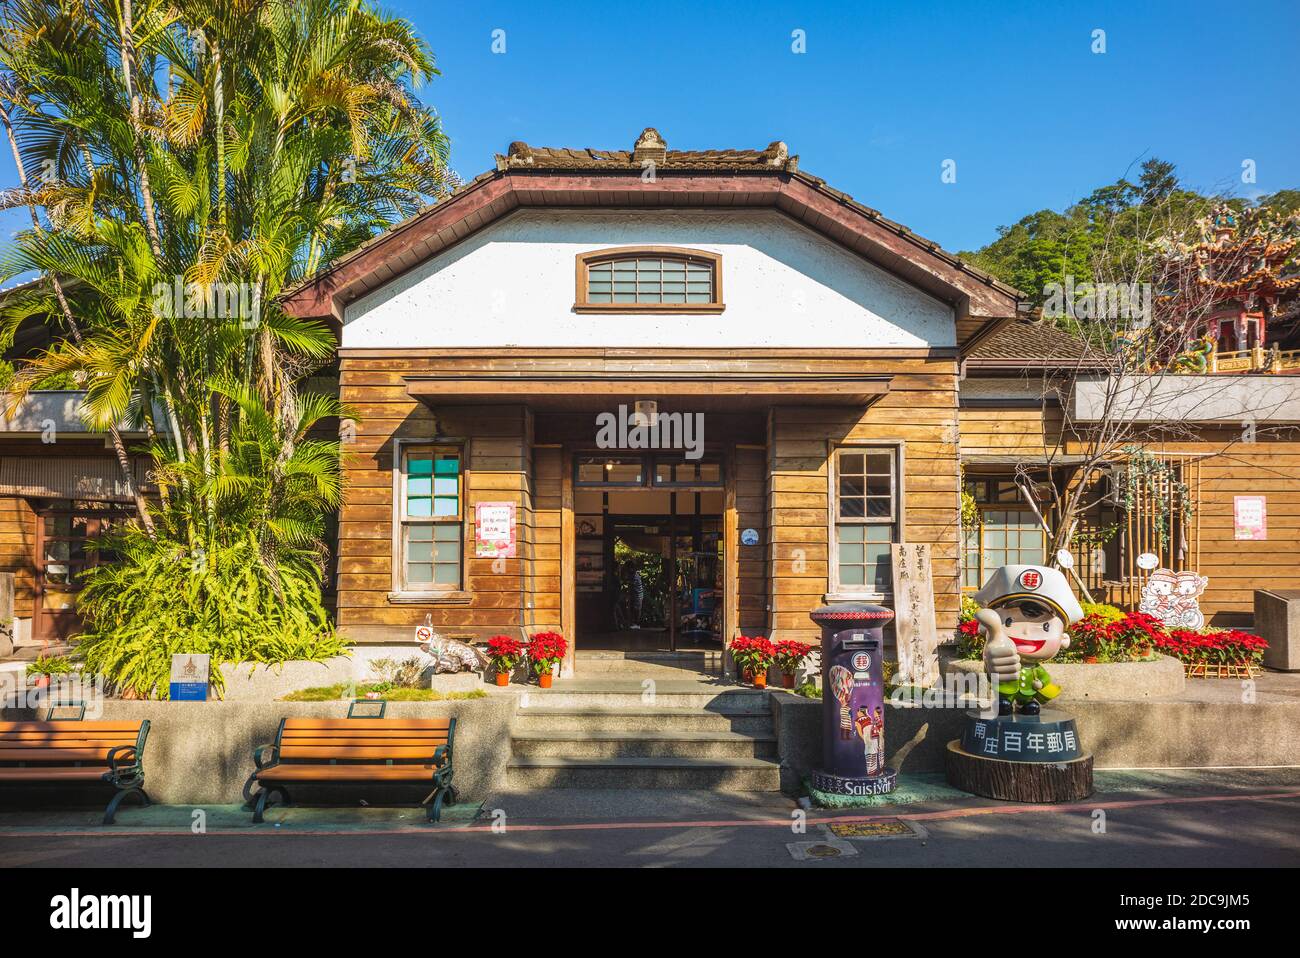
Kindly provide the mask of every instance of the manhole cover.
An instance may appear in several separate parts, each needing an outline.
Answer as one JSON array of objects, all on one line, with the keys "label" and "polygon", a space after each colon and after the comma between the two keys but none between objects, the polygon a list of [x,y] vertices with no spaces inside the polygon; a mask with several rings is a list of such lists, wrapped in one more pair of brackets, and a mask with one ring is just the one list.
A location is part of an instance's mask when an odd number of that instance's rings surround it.
[{"label": "manhole cover", "polygon": [[821,860],[858,855],[858,850],[848,843],[836,840],[788,843],[786,847],[794,859],[798,861]]},{"label": "manhole cover", "polygon": [[808,848],[806,852],[807,856],[811,858],[822,858],[839,857],[841,854],[841,850],[833,846],[822,844],[818,844]]}]

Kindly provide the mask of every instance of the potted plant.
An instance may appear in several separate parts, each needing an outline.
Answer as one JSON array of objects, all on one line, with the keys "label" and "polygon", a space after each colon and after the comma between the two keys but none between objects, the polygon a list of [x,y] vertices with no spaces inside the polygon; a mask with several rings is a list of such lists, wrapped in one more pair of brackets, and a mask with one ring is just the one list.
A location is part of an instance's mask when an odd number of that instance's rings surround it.
[{"label": "potted plant", "polygon": [[774,643],[774,662],[782,672],[782,682],[783,688],[794,689],[798,670],[813,649],[813,645],[792,640],[782,640]]},{"label": "potted plant", "polygon": [[495,635],[488,640],[488,656],[495,671],[495,682],[497,686],[508,686],[510,675],[522,656],[524,651],[523,646],[517,639],[504,635]]},{"label": "potted plant", "polygon": [[27,665],[26,673],[32,680],[32,685],[36,688],[46,688],[50,686],[52,677],[71,674],[75,669],[72,660],[66,656],[56,655],[43,655]]},{"label": "potted plant", "polygon": [[567,642],[559,632],[540,632],[531,636],[527,649],[528,658],[532,664],[532,668],[537,675],[540,687],[551,688],[555,665],[562,661],[567,652]]},{"label": "potted plant", "polygon": [[741,636],[732,641],[730,649],[733,657],[742,671],[744,678],[752,683],[755,688],[766,688],[767,672],[771,665],[775,654],[775,647],[766,637],[747,637]]}]

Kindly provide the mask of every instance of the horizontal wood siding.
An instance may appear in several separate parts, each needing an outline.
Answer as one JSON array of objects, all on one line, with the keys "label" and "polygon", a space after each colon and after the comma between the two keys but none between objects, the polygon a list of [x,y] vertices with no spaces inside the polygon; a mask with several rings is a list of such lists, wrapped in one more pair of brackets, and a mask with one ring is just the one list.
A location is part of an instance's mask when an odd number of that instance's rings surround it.
[{"label": "horizontal wood siding", "polygon": [[[1165,444],[1148,447],[1152,453],[1202,453],[1199,496],[1200,524],[1200,561],[1198,571],[1210,579],[1200,605],[1209,623],[1218,626],[1252,625],[1255,589],[1300,589],[1300,442],[1291,438],[1291,429],[1282,440],[1260,436],[1255,443],[1242,443],[1239,430],[1205,429],[1203,442]],[[1268,539],[1260,541],[1236,540],[1234,524],[1234,496],[1263,495],[1266,499]]]},{"label": "horizontal wood siding", "polygon": [[871,365],[871,371],[892,374],[890,391],[864,412],[837,407],[784,407],[773,410],[770,420],[769,457],[769,522],[773,547],[769,571],[772,594],[771,631],[778,636],[813,640],[820,634],[808,614],[823,602],[831,581],[829,529],[828,455],[844,443],[901,443],[903,462],[903,541],[931,545],[937,614],[940,630],[954,629],[959,599],[958,556],[958,433],[956,365],[949,359],[883,361]]},{"label": "horizontal wood siding", "polygon": [[[765,430],[763,408],[708,412],[708,447],[732,463],[735,582],[733,632],[814,638],[817,632],[808,616],[829,589],[827,455],[840,442],[903,443],[904,540],[932,546],[938,612],[942,629],[954,626],[958,599],[957,368],[951,356],[861,358],[751,356],[730,352],[709,357],[609,354],[513,356],[343,356],[341,398],[358,413],[356,441],[348,446],[346,499],[340,516],[339,622],[354,635],[390,639],[432,615],[435,627],[478,636],[566,625],[563,558],[564,484],[570,449],[595,439],[589,413],[536,412],[523,405],[437,407],[437,415],[407,395],[405,376],[477,372],[562,373],[579,379],[586,373],[709,370],[720,378],[744,372],[879,375],[890,379],[889,391],[870,407],[793,405],[773,410]],[[390,601],[393,439],[467,438],[465,553],[467,598],[460,604],[402,605]],[[491,561],[473,559],[473,506],[484,500],[518,502],[520,556],[494,573]],[[739,545],[739,533],[750,527],[759,533],[759,546]]]},{"label": "horizontal wood siding", "polygon": [[[1200,442],[1153,443],[1146,448],[1151,454],[1194,455],[1201,457],[1199,498],[1200,556],[1198,571],[1210,579],[1200,604],[1208,622],[1217,626],[1251,625],[1255,589],[1300,589],[1300,440],[1294,427],[1259,428],[1254,442],[1244,442],[1241,430],[1205,425],[1199,432]],[[1085,448],[1077,441],[1061,440],[1061,411],[1022,408],[1010,405],[1005,408],[963,408],[960,413],[962,457],[985,454],[1030,456],[1076,454]],[[1263,541],[1235,540],[1233,511],[1235,495],[1265,495],[1269,538]],[[1118,588],[1098,597],[1120,602]]]},{"label": "horizontal wood siding", "polygon": [[961,434],[960,448],[963,456],[973,455],[1042,457],[1051,449],[1057,448],[1060,441],[1063,416],[1059,408],[1026,408],[1021,407],[993,408],[962,408],[959,415]]},{"label": "horizontal wood siding", "polygon": [[[529,417],[523,406],[441,407],[437,415],[407,395],[402,375],[427,369],[428,360],[412,360],[397,364],[371,360],[343,360],[341,376],[341,400],[357,413],[355,441],[344,445],[345,495],[339,522],[338,624],[355,638],[393,639],[431,616],[434,626],[454,635],[486,637],[496,631],[520,632],[525,624],[523,598],[529,578],[527,567],[533,534],[529,480]],[[393,455],[395,439],[434,442],[465,440],[463,583],[468,602],[399,604],[389,600],[393,579],[393,490]],[[518,506],[518,557],[505,560],[495,572],[491,560],[474,558],[474,509],[482,501],[512,501]],[[559,588],[533,572],[531,582],[538,589]]]},{"label": "horizontal wood siding", "polygon": [[34,607],[34,553],[36,534],[36,517],[27,500],[13,497],[0,498],[0,571],[14,573],[14,618],[31,619]]},{"label": "horizontal wood siding", "polygon": [[[769,558],[772,546],[767,535],[767,502],[766,449],[742,446],[734,451],[734,487],[735,491],[737,559],[737,594],[735,631],[741,635],[759,635],[765,632],[767,625],[768,580]],[[759,545],[749,546],[740,543],[740,534],[751,527],[758,533]]]}]

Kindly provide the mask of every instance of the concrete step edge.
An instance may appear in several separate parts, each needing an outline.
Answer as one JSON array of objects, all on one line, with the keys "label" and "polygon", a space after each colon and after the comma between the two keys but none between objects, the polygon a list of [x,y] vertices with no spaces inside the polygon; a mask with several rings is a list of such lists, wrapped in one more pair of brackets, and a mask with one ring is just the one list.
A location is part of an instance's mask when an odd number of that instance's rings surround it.
[{"label": "concrete step edge", "polygon": [[535,706],[531,705],[519,707],[518,715],[714,715],[771,715],[771,710],[756,711],[751,708],[744,708],[740,711],[716,710],[716,708],[682,708],[674,706]]},{"label": "concrete step edge", "polygon": [[774,733],[755,733],[728,731],[676,731],[670,730],[650,731],[598,730],[515,730],[511,736],[512,740],[527,741],[583,742],[596,741],[653,741],[707,743],[712,742],[761,743],[775,743],[777,739]]},{"label": "concrete step edge", "polygon": [[746,757],[729,758],[647,757],[634,756],[589,758],[571,758],[555,756],[513,756],[508,763],[507,768],[613,768],[634,769],[655,768],[678,769],[763,769],[780,770],[779,762],[766,759]]}]

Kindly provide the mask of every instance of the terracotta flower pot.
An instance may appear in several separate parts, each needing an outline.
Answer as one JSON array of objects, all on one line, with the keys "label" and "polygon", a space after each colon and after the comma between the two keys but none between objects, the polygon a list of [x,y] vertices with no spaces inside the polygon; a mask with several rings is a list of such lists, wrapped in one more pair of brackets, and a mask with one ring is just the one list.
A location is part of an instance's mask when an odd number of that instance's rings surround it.
[{"label": "terracotta flower pot", "polygon": [[41,674],[36,676],[32,684],[36,688],[49,688],[51,680],[49,675],[45,674]]},{"label": "terracotta flower pot", "polygon": [[1096,656],[1088,656],[1083,660],[1087,664],[1097,664],[1098,660]]},{"label": "terracotta flower pot", "polygon": [[786,689],[793,689],[795,686],[795,674],[786,672],[782,674],[782,687]]},{"label": "terracotta flower pot", "polygon": [[503,687],[508,686],[510,677],[510,673],[498,671],[495,675],[495,685]]},{"label": "terracotta flower pot", "polygon": [[546,672],[539,675],[539,684],[541,688],[552,688],[553,676],[551,672]]},{"label": "terracotta flower pot", "polygon": [[767,684],[767,674],[765,670],[754,674],[753,677],[753,686],[756,688],[765,688]]}]

